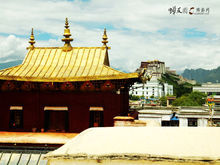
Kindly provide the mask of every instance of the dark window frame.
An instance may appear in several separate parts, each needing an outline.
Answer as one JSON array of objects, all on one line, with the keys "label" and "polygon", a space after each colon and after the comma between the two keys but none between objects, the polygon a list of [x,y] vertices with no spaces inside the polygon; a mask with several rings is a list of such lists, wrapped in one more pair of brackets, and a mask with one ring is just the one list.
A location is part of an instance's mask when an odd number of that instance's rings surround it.
[{"label": "dark window frame", "polygon": [[104,127],[104,111],[90,111],[90,116],[89,127]]},{"label": "dark window frame", "polygon": [[[44,113],[44,128],[46,132],[68,132],[69,130],[69,111],[67,110],[68,111],[63,111],[49,110],[45,110]],[[64,125],[64,129],[56,128],[51,129],[51,127],[53,127],[50,122],[51,120],[52,112],[53,114],[53,116],[59,115],[57,116],[61,115],[60,113],[62,113],[62,116],[65,118],[65,119],[62,124]],[[55,113],[57,114],[54,114]]]},{"label": "dark window frame", "polygon": [[23,118],[23,110],[10,110],[10,117],[9,124],[9,128],[16,129],[23,128],[23,121],[24,123]]},{"label": "dark window frame", "polygon": [[188,127],[198,127],[198,118],[189,118],[187,119],[188,121]]}]

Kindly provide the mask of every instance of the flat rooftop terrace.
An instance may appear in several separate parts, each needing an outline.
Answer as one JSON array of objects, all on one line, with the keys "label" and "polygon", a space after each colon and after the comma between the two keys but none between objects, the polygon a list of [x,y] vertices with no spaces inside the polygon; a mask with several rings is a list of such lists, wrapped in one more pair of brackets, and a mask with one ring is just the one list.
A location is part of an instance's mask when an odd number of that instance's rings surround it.
[{"label": "flat rooftop terrace", "polygon": [[58,145],[62,145],[66,143],[69,140],[75,137],[79,133],[54,133],[42,132],[44,133],[39,132],[35,133],[36,132],[0,132],[0,145],[5,144],[39,144]]}]

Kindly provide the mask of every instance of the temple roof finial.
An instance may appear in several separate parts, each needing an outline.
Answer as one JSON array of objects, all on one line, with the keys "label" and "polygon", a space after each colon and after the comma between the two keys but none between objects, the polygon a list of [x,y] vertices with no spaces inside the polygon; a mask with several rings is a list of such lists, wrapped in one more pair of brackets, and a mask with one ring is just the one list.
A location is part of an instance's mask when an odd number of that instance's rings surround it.
[{"label": "temple roof finial", "polygon": [[61,40],[66,43],[64,44],[63,49],[65,51],[68,51],[72,49],[72,47],[70,43],[72,40],[73,42],[73,38],[70,38],[71,35],[69,27],[68,18],[66,18],[65,22],[65,26],[63,27],[65,27],[63,36],[66,37]]},{"label": "temple roof finial", "polygon": [[68,29],[69,27],[68,18],[66,18],[65,21],[65,28]]},{"label": "temple roof finial", "polygon": [[102,44],[103,42],[103,47],[107,47],[106,43],[107,44],[108,43],[107,39],[108,39],[106,32],[106,28],[104,28],[104,33],[102,39],[103,39]]},{"label": "temple roof finial", "polygon": [[30,39],[29,41],[30,45],[28,48],[30,49],[34,49],[35,40],[34,36],[33,29],[32,27]]}]

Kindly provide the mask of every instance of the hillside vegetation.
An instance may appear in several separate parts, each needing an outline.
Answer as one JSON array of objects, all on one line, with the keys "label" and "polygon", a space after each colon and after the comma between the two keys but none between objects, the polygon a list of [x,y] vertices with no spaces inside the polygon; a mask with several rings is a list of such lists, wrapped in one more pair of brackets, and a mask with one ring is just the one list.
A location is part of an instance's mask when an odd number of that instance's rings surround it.
[{"label": "hillside vegetation", "polygon": [[175,96],[179,97],[185,94],[191,93],[192,91],[192,87],[193,85],[186,82],[181,82],[179,77],[177,76],[179,75],[169,74],[171,73],[167,73],[162,75],[162,79],[159,81],[164,82],[165,82],[171,85],[173,85],[173,89],[174,93]]},{"label": "hillside vegetation", "polygon": [[173,101],[172,105],[177,106],[203,106],[201,105],[205,104],[206,99],[207,95],[203,93],[199,92],[193,92],[189,94],[185,94]]}]

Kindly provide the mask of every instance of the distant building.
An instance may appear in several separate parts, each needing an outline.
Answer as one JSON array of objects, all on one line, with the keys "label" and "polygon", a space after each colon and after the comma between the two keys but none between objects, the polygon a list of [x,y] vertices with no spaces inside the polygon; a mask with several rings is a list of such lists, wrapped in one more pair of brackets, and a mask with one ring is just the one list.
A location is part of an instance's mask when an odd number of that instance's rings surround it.
[{"label": "distant building", "polygon": [[157,61],[159,60],[155,60],[153,61],[141,62],[140,68],[137,69],[137,71],[142,72],[140,71],[145,70],[152,78],[144,84],[145,83],[136,83],[131,87],[130,88],[129,93],[130,95],[139,96],[143,96],[146,98],[154,97],[157,98],[168,95],[173,95],[173,86],[168,84],[169,83],[162,83],[157,80],[163,76],[161,75],[166,73],[166,71],[165,62]]},{"label": "distant building", "polygon": [[177,75],[176,70],[171,70],[170,67],[166,67],[165,69],[166,73],[170,73],[176,75]]},{"label": "distant building", "polygon": [[161,78],[161,75],[164,74],[165,74],[165,63],[157,60],[152,61],[142,62],[141,63],[140,68],[136,69],[140,71],[142,71],[140,70],[146,69],[147,72],[153,76],[158,77],[156,78]]},{"label": "distant building", "polygon": [[205,83],[200,86],[195,86],[193,87],[193,91],[197,91],[205,93],[208,95],[214,95],[212,94],[216,95],[220,95],[220,83]]},{"label": "distant building", "polygon": [[197,82],[194,80],[190,80],[183,77],[184,76],[179,76],[180,80],[180,81],[190,83],[190,84],[195,85]]},{"label": "distant building", "polygon": [[129,93],[130,95],[141,96],[145,96],[143,97],[148,98],[152,97],[152,96],[157,98],[168,95],[173,95],[173,85],[169,85],[168,83],[160,83],[157,78],[156,76],[153,76],[149,82],[148,80],[145,84],[143,83],[135,83],[130,89]]},{"label": "distant building", "polygon": [[146,68],[151,71],[157,73],[159,73],[164,74],[165,72],[165,63],[157,60],[152,61],[142,62],[141,63],[140,69],[141,68]]},{"label": "distant building", "polygon": [[211,82],[203,84],[200,86],[195,86],[193,87],[193,91],[197,91],[207,94],[208,96],[213,95],[215,106],[219,107],[220,105],[220,83],[209,83]]},{"label": "distant building", "polygon": [[[139,120],[147,121],[145,122],[148,123],[152,123],[152,121],[156,122],[158,125],[163,126],[169,126],[190,127],[207,127],[209,119],[210,119],[210,115],[208,107],[182,107],[175,109],[171,108],[159,107],[152,108],[151,106],[151,108],[142,110],[139,110],[139,114],[138,116]],[[213,117],[213,121],[216,126],[220,127],[220,109],[216,107],[214,113]],[[178,124],[176,124],[177,122],[178,120]]]}]

